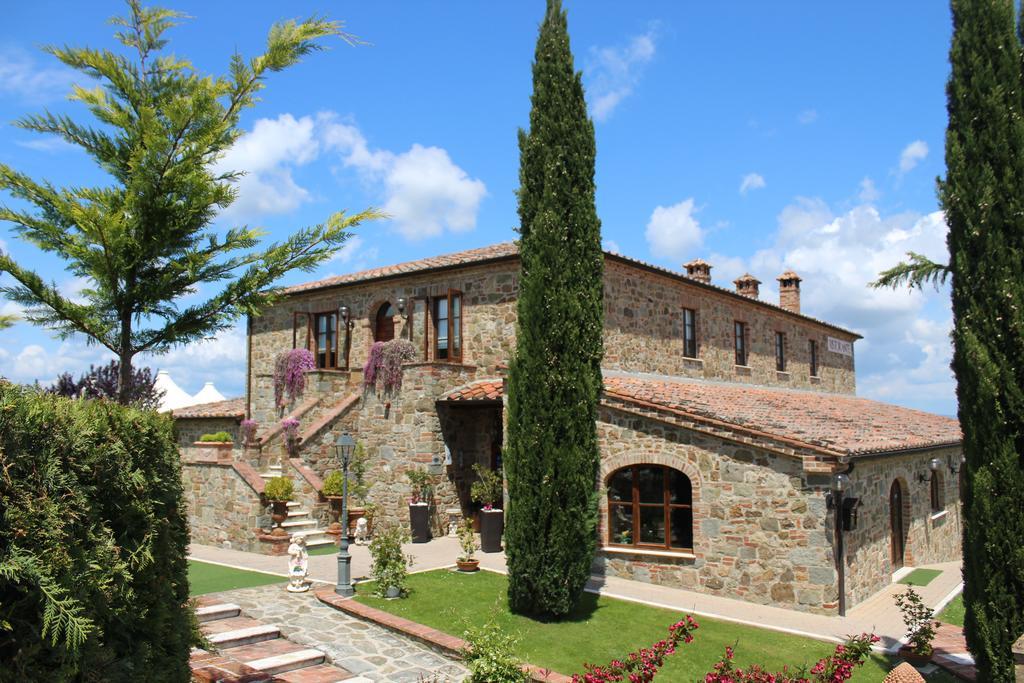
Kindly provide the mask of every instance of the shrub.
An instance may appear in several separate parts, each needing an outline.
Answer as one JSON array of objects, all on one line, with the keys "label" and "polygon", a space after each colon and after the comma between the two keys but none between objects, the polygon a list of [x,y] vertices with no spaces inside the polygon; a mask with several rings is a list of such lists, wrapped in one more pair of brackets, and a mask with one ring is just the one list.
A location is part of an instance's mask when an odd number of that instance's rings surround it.
[{"label": "shrub", "polygon": [[315,370],[315,360],[313,354],[307,349],[292,349],[278,354],[276,358],[273,379],[275,399],[275,405],[280,408],[285,406],[285,396],[290,401],[298,400],[303,395],[305,386],[305,372]]},{"label": "shrub", "polygon": [[696,621],[689,615],[669,627],[669,637],[656,643],[650,647],[631,653],[623,659],[617,659],[604,666],[589,664],[584,665],[586,673],[573,675],[572,683],[601,683],[627,680],[633,683],[645,683],[654,680],[656,673],[664,664],[666,657],[674,653],[680,640],[687,644],[693,641],[692,631],[699,627]]},{"label": "shrub", "polygon": [[[355,447],[349,466],[348,493],[351,499],[361,506],[365,505],[369,487],[364,480],[368,465],[368,456],[363,445],[360,441]],[[341,496],[343,492],[343,484],[344,478],[343,473],[340,469],[331,472],[325,479],[321,493],[326,496]]]},{"label": "shrub", "polygon": [[324,480],[321,492],[323,496],[342,496],[344,478],[341,470],[335,470],[328,474]]},{"label": "shrub", "polygon": [[[76,381],[70,373],[66,372],[58,376],[56,383],[46,390],[51,393],[70,398],[105,398],[113,400],[118,398],[118,390],[120,367],[119,361],[113,359],[108,365],[98,367],[91,365],[88,371],[79,376]],[[133,406],[146,409],[158,409],[164,392],[155,387],[156,378],[149,368],[133,367],[127,401]]]},{"label": "shrub", "polygon": [[490,620],[480,628],[466,630],[464,637],[468,644],[461,653],[470,673],[467,683],[528,683],[532,678],[523,668],[523,664],[513,654],[518,640],[511,635],[504,633],[494,621]]},{"label": "shrub", "polygon": [[232,443],[233,441],[231,434],[225,431],[220,431],[222,432],[204,434],[199,437],[199,441],[205,443]]},{"label": "shrub", "polygon": [[403,597],[407,592],[408,567],[413,564],[413,557],[403,555],[402,544],[408,541],[408,534],[397,525],[389,525],[375,533],[369,547],[372,560],[371,574],[376,583],[374,593],[380,597],[386,597],[388,589],[392,587],[397,588]]},{"label": "shrub", "polygon": [[433,494],[433,477],[428,471],[421,469],[411,469],[405,473],[412,487],[412,503],[425,502],[429,503]]},{"label": "shrub", "polygon": [[244,444],[249,445],[256,443],[256,435],[258,430],[259,424],[257,421],[250,419],[243,419],[240,425],[241,436]]},{"label": "shrub", "polygon": [[813,683],[841,683],[852,678],[854,668],[862,665],[870,653],[872,644],[879,641],[878,637],[871,634],[862,634],[859,636],[851,637],[843,644],[837,645],[833,654],[820,660],[807,672],[803,670],[789,671],[787,666],[782,671],[773,673],[756,664],[742,670],[734,668],[732,661],[734,654],[733,648],[727,646],[725,657],[715,665],[712,673],[708,673],[704,679],[704,683]]},{"label": "shrub", "polygon": [[458,531],[458,537],[463,553],[459,558],[460,561],[467,562],[473,560],[475,551],[478,547],[475,539],[472,522],[466,518],[460,525]]},{"label": "shrub", "polygon": [[895,596],[895,602],[902,615],[906,630],[906,637],[911,650],[916,654],[926,656],[932,653],[932,642],[935,636],[936,626],[933,610],[924,604],[919,594],[914,591],[912,586],[908,586],[906,592]]},{"label": "shrub", "polygon": [[501,476],[489,468],[482,467],[478,464],[474,464],[473,469],[479,478],[471,486],[471,498],[475,501],[481,503],[485,510],[491,510],[495,503],[501,503],[503,496],[503,484]]},{"label": "shrub", "polygon": [[105,680],[188,681],[189,648],[201,641],[189,601],[186,556],[188,529],[182,493],[179,456],[170,418],[105,401],[64,399],[0,381],[0,602],[0,679],[23,681]]},{"label": "shrub", "polygon": [[278,476],[267,481],[264,490],[264,495],[269,501],[276,502],[286,502],[292,500],[294,493],[294,485],[290,478],[282,476]]}]

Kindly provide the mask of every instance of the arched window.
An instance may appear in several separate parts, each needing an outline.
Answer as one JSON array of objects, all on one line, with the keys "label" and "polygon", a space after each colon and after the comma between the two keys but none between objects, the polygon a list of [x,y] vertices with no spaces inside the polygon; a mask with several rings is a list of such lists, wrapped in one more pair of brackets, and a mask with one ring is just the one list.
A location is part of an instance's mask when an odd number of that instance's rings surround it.
[{"label": "arched window", "polygon": [[609,540],[610,545],[669,550],[693,550],[692,486],[688,477],[678,470],[656,465],[634,465],[617,470],[608,478],[608,518]]},{"label": "arched window", "polygon": [[394,339],[395,332],[394,317],[396,313],[393,307],[389,302],[384,302],[378,309],[375,316],[374,337],[374,341],[385,342]]},{"label": "arched window", "polygon": [[932,472],[930,483],[930,496],[932,513],[938,513],[944,509],[942,497],[942,477],[940,472],[936,470]]}]

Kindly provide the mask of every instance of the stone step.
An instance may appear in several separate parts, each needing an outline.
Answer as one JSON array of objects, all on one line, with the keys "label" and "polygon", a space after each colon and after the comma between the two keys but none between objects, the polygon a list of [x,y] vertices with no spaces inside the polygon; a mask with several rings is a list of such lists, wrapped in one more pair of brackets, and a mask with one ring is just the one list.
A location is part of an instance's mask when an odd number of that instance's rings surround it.
[{"label": "stone step", "polygon": [[287,514],[289,518],[295,517],[308,516],[311,512],[308,510],[297,508],[289,508]]},{"label": "stone step", "polygon": [[302,505],[298,502],[292,501],[290,501],[286,503],[287,508],[291,509],[296,508],[298,508]]},{"label": "stone step", "polygon": [[249,666],[257,670],[268,674],[275,675],[321,664],[325,661],[325,654],[318,649],[305,648],[244,662]]},{"label": "stone step", "polygon": [[199,623],[205,623],[220,619],[236,617],[240,614],[240,607],[232,603],[220,603],[196,608],[196,615]]},{"label": "stone step", "polygon": [[322,536],[327,536],[326,531],[320,528],[314,528],[310,529],[301,529],[291,533],[291,537],[306,537],[307,543],[312,539],[309,537]]},{"label": "stone step", "polygon": [[316,526],[318,521],[311,519],[291,519],[291,518],[281,523],[282,528],[290,529],[294,528]]},{"label": "stone step", "polygon": [[323,547],[329,545],[337,545],[337,541],[332,537],[325,535],[325,537],[311,540],[307,540],[306,544],[307,548]]},{"label": "stone step", "polygon": [[280,629],[273,625],[260,624],[259,625],[208,635],[208,640],[222,650],[268,641],[280,638]]},{"label": "stone step", "polygon": [[244,616],[236,616],[205,623],[201,625],[201,630],[203,634],[208,636],[230,631],[264,625],[263,622]]},{"label": "stone step", "polygon": [[349,683],[360,683],[364,681],[369,683],[370,679],[363,677],[354,678],[354,674],[326,663],[278,674],[275,680],[284,683],[336,683],[342,681]]}]

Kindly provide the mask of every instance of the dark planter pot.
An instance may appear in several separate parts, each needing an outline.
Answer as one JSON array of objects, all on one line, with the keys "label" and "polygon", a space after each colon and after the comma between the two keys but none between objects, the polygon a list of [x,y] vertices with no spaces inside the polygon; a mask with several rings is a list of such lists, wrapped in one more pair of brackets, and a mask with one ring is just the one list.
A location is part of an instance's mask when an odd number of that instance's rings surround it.
[{"label": "dark planter pot", "polygon": [[503,510],[481,510],[480,517],[481,551],[488,553],[492,553],[501,552],[502,548],[501,543],[501,539],[503,532]]},{"label": "dark planter pot", "polygon": [[271,532],[274,535],[282,536],[288,534],[281,525],[287,518],[287,501],[271,501],[272,509],[271,518],[276,525]]},{"label": "dark planter pot", "polygon": [[341,528],[340,520],[341,508],[341,504],[342,500],[341,496],[326,496],[326,497],[330,504],[329,511],[331,521],[328,529],[330,532],[340,534]]},{"label": "dark planter pot", "polygon": [[409,504],[412,543],[426,543],[431,539],[429,519],[429,505],[425,504]]}]

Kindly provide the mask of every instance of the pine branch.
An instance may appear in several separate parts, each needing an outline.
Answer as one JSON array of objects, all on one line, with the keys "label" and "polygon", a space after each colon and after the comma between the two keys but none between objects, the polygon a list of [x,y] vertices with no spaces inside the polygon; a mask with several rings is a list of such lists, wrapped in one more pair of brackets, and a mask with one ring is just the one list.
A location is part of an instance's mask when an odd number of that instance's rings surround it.
[{"label": "pine branch", "polygon": [[887,288],[897,289],[904,286],[921,290],[926,283],[932,284],[936,290],[945,283],[951,272],[948,265],[937,263],[923,255],[913,252],[906,252],[910,262],[900,262],[895,266],[880,273],[878,279],[868,284],[874,289]]}]

